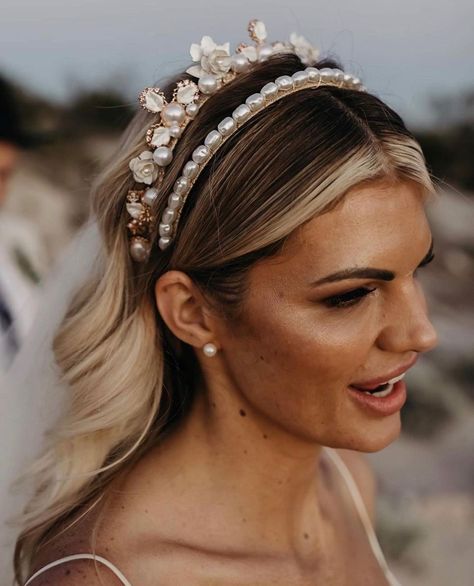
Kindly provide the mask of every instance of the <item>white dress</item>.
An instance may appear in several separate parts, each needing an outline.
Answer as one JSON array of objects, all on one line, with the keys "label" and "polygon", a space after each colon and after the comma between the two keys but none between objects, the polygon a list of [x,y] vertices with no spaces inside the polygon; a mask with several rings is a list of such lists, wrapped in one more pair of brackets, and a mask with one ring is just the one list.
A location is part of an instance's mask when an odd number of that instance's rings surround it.
[{"label": "white dress", "polygon": [[[389,569],[385,558],[372,525],[370,518],[359,490],[348,468],[340,456],[335,450],[325,447],[326,452],[330,456],[344,480],[349,490],[367,535],[372,550],[390,586],[402,586]],[[88,553],[80,553],[63,557],[48,564],[41,568],[30,577],[24,586],[34,586],[33,582],[35,578],[44,572],[53,567],[60,564],[79,559],[90,559],[98,561],[105,565],[114,573],[124,586],[133,586],[118,568],[108,560],[96,554]]]}]

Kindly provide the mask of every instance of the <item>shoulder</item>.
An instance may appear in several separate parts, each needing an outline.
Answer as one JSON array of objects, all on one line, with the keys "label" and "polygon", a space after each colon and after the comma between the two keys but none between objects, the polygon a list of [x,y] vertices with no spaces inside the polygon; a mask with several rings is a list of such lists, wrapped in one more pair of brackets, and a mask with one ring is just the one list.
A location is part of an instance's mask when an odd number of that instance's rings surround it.
[{"label": "shoulder", "polygon": [[339,448],[334,449],[344,462],[349,470],[360,492],[373,526],[375,524],[376,510],[377,482],[377,478],[371,465],[367,458],[363,453],[357,451],[346,449]]},{"label": "shoulder", "polygon": [[[31,581],[27,586],[83,586],[86,584],[92,586],[122,586],[123,582],[107,567],[103,564],[90,559],[75,559],[77,560],[65,561],[47,569]],[[31,573],[31,576],[40,569],[41,566],[36,566]]]}]

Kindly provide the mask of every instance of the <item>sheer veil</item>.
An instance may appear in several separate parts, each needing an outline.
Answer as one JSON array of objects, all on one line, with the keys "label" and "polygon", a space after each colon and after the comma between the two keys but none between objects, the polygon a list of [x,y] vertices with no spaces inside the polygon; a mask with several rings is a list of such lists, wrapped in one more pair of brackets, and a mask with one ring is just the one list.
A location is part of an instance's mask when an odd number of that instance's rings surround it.
[{"label": "sheer veil", "polygon": [[65,388],[59,381],[58,371],[55,367],[51,345],[54,333],[65,313],[71,297],[81,284],[95,271],[100,269],[102,244],[95,221],[90,220],[78,233],[69,246],[60,257],[59,261],[43,285],[39,306],[39,311],[31,330],[8,372],[0,381],[0,402],[1,414],[0,437],[1,453],[0,476],[0,508],[1,538],[0,575],[10,581],[13,577],[12,549],[19,529],[11,524],[11,518],[18,514],[26,503],[30,491],[28,484],[12,486],[14,482],[41,450],[45,432],[52,426],[60,414],[66,400]]}]

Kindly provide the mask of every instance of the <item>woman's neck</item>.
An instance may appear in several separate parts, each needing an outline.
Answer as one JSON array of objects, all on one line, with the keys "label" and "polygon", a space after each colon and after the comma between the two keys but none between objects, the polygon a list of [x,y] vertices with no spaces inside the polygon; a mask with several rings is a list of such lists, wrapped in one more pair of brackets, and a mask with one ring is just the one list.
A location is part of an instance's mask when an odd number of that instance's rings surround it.
[{"label": "woman's neck", "polygon": [[323,448],[278,427],[253,409],[251,405],[222,390],[222,386],[197,392],[190,411],[150,455],[158,463],[157,479],[163,474],[168,478],[178,479],[175,489],[203,510],[208,509],[214,523],[220,519],[224,527],[232,527],[233,543],[243,542],[248,547],[274,554],[295,553],[303,555],[323,550],[327,522],[325,508],[327,493],[327,462],[322,458]]}]

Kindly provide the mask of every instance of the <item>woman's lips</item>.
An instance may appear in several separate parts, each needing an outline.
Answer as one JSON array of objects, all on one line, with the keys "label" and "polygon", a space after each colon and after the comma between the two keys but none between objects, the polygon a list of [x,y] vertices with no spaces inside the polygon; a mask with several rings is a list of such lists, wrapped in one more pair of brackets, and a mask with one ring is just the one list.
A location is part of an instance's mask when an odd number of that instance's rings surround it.
[{"label": "woman's lips", "polygon": [[379,377],[368,381],[358,382],[351,383],[350,386],[358,388],[364,390],[372,390],[381,385],[385,383],[389,382],[403,374],[404,375],[416,362],[419,356],[415,356],[413,360],[409,363],[399,367],[397,369],[393,370],[385,375]]}]

